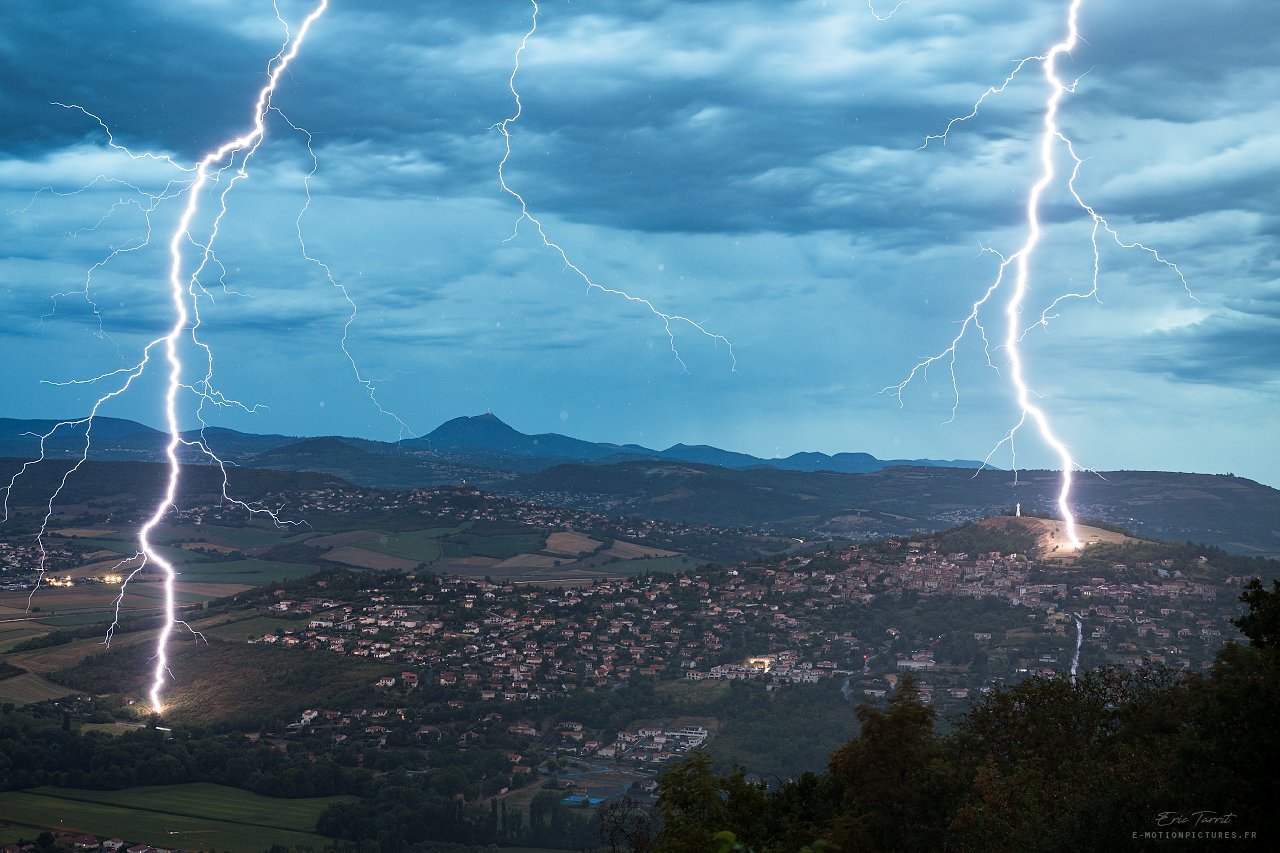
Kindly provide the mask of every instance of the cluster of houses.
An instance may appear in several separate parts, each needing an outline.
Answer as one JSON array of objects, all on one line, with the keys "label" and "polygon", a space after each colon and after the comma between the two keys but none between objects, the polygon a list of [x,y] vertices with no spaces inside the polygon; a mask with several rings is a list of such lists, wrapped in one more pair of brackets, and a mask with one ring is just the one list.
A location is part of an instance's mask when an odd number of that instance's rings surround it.
[{"label": "cluster of houses", "polygon": [[[857,642],[854,635],[815,631],[789,615],[787,604],[766,602],[766,587],[732,570],[674,577],[617,578],[580,588],[536,589],[480,580],[424,575],[387,577],[369,590],[366,601],[340,602],[318,598],[305,600],[279,599],[267,610],[281,615],[312,614],[307,624],[282,620],[280,628],[251,640],[381,660],[397,666],[400,673],[384,676],[379,686],[411,689],[424,681],[454,689],[479,701],[537,699],[575,687],[601,688],[637,677],[755,677],[761,674],[792,683],[813,683],[838,669],[834,653],[847,662]],[[770,656],[744,663],[724,646],[724,637],[748,617],[761,622],[754,636]]]},{"label": "cluster of houses", "polygon": [[[1073,649],[1079,615],[1085,642],[1112,662],[1137,665],[1150,660],[1180,667],[1206,666],[1225,637],[1234,636],[1232,602],[1243,578],[1209,579],[1209,573],[1184,571],[1168,561],[1112,566],[1107,578],[1039,564],[1023,555],[939,553],[892,543],[897,552],[853,546],[817,562],[802,556],[778,564],[702,570],[681,575],[615,578],[578,588],[546,589],[430,574],[375,576],[360,600],[278,598],[269,611],[310,619],[281,622],[281,628],[253,640],[384,661],[396,669],[380,682],[386,688],[411,689],[423,683],[454,689],[463,705],[538,699],[577,688],[600,689],[641,676],[661,679],[762,681],[773,687],[813,684],[832,677],[853,678],[855,688],[873,691],[886,689],[886,673],[928,673],[941,695],[961,699],[984,684],[959,667],[937,662],[929,648],[888,650],[893,637],[859,637],[857,608],[903,593],[991,598],[1039,614],[1038,635],[1058,643],[1054,651],[1027,656],[1016,642],[975,625],[974,637],[1004,669],[994,674],[1006,678],[1063,671]],[[831,630],[832,611],[848,611],[847,630]],[[752,647],[726,646],[726,638],[747,633]]]},{"label": "cluster of houses", "polygon": [[80,564],[80,558],[64,545],[55,540],[48,540],[42,553],[40,546],[32,541],[0,541],[0,590],[24,590],[30,587],[42,566],[48,571],[63,570]]}]

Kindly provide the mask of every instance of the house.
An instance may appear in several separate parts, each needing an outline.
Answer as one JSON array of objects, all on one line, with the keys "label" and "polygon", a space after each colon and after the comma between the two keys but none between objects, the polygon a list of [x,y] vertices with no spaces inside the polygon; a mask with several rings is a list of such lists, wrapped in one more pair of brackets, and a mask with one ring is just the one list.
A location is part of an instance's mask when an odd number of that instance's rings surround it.
[{"label": "house", "polygon": [[933,660],[924,659],[920,660],[913,660],[903,659],[896,662],[897,669],[908,671],[923,671],[932,669],[935,663]]}]

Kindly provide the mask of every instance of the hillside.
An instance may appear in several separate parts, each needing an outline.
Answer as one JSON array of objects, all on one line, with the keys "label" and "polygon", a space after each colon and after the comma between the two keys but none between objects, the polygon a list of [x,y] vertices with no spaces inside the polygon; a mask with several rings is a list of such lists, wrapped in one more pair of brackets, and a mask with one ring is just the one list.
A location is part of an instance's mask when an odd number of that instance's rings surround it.
[{"label": "hillside", "polygon": [[[796,453],[789,457],[768,459],[705,445],[678,444],[660,451],[638,445],[588,441],[555,433],[531,435],[520,432],[491,413],[451,419],[424,436],[391,442],[345,437],[294,438],[277,435],[257,435],[216,427],[183,433],[187,440],[201,438],[217,455],[241,465],[334,473],[361,484],[395,488],[440,485],[466,477],[475,482],[491,482],[505,474],[535,472],[557,464],[617,462],[638,459],[682,461],[740,469],[762,467],[786,470],[862,473],[897,465],[979,468],[981,463],[971,460],[880,460],[868,453]],[[92,458],[100,460],[160,460],[166,437],[162,432],[131,421],[99,417],[94,421]],[[39,436],[53,430],[57,421],[0,419],[0,455],[31,458],[39,454]],[[60,427],[44,446],[49,458],[78,458],[84,451],[85,425]],[[183,461],[198,464],[208,462],[198,450],[180,449]],[[352,447],[367,455],[352,454]]]},{"label": "hillside", "polygon": [[[1055,514],[1059,475],[1051,471],[1008,472],[947,466],[978,463],[918,461],[899,465],[862,453],[804,453],[768,460],[711,447],[679,444],[660,452],[639,446],[589,442],[557,434],[526,435],[491,414],[453,419],[423,437],[394,443],[339,437],[298,439],[252,435],[214,428],[204,431],[206,440],[236,466],[232,478],[237,494],[247,496],[240,485],[285,492],[316,474],[366,487],[400,490],[464,483],[491,492],[586,510],[698,524],[756,527],[802,538],[849,538],[859,540],[948,528],[964,522],[1008,512],[1019,503],[1027,514]],[[1099,520],[1153,538],[1206,542],[1243,554],[1280,555],[1280,491],[1236,476],[1158,472],[1120,471],[1078,475],[1071,503],[1078,518]],[[129,421],[102,419],[95,422],[93,460],[156,459],[160,433]],[[83,449],[83,434],[73,430],[48,445],[58,464],[32,468],[18,491],[34,504]],[[50,430],[53,422],[0,419],[0,447],[16,457],[0,464],[0,474],[14,471],[36,452],[35,432]],[[68,497],[90,493],[154,493],[155,473],[123,474],[121,485],[84,483],[108,469],[86,469],[73,479]],[[219,479],[212,473],[191,475],[202,493]],[[188,450],[186,462],[208,462]],[[286,472],[297,472],[303,481],[290,481]]]},{"label": "hillside", "polygon": [[[510,488],[516,494],[584,506],[608,507],[610,511],[694,523],[755,526],[861,539],[948,528],[958,523],[1006,513],[1020,503],[1025,513],[1055,513],[1060,475],[1051,471],[1022,471],[1015,479],[1009,472],[932,468],[888,468],[867,474],[811,473],[768,469],[734,470],[694,464],[630,462],[607,466],[563,465],[513,480]],[[1152,538],[1211,543],[1240,554],[1280,555],[1280,531],[1273,521],[1280,516],[1280,491],[1235,476],[1122,471],[1077,478],[1072,504],[1079,519],[1098,519]]]},{"label": "hillside", "polygon": [[[1068,563],[1076,560],[1079,550],[1069,545],[1065,525],[1061,520],[1024,516],[1000,516],[980,520],[977,525],[987,530],[1002,534],[1021,533],[1031,538],[1035,544],[1029,551],[1034,557]],[[1120,545],[1142,543],[1146,541],[1111,530],[1085,524],[1076,524],[1076,536],[1083,547],[1104,543]]]}]

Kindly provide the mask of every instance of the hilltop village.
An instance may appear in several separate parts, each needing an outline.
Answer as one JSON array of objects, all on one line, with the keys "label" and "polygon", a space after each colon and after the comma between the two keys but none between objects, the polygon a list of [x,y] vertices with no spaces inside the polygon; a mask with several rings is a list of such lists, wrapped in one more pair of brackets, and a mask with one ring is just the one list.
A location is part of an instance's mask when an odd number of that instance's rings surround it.
[{"label": "hilltop village", "polygon": [[[904,672],[915,672],[924,700],[955,710],[982,691],[1031,675],[1066,675],[1080,640],[1082,666],[1159,664],[1175,668],[1206,668],[1232,628],[1239,577],[1215,574],[1204,556],[1111,564],[1097,575],[1063,567],[1046,568],[1021,555],[942,553],[893,541],[813,556],[781,558],[776,563],[604,580],[586,586],[548,589],[422,573],[371,578],[359,594],[326,595],[326,580],[303,580],[271,592],[261,611],[279,618],[279,626],[247,640],[384,662],[395,670],[378,680],[388,702],[426,686],[446,691],[434,710],[458,721],[479,718],[512,702],[522,708],[578,690],[605,691],[642,679],[691,682],[726,680],[757,683],[767,690],[801,689],[834,679],[847,699],[883,698]],[[545,732],[533,712],[508,724],[508,731],[570,754],[650,764],[667,762],[708,738],[705,728],[635,727],[618,731],[591,730],[571,720]],[[961,618],[931,623],[926,605],[968,601]],[[352,722],[345,710],[314,711],[333,720]],[[386,723],[359,730],[386,739]]]},{"label": "hilltop village", "polygon": [[[743,683],[767,692],[825,689],[849,703],[885,698],[905,672],[914,673],[923,698],[945,714],[964,710],[974,697],[1032,675],[1067,675],[1073,667],[1162,665],[1175,669],[1205,669],[1233,629],[1244,572],[1237,559],[1212,549],[1157,545],[1102,548],[1063,562],[990,547],[1001,535],[982,531],[959,551],[940,538],[821,546],[797,553],[758,533],[645,519],[633,519],[500,498],[467,488],[423,489],[399,493],[336,486],[261,496],[261,502],[312,518],[372,527],[491,525],[539,552],[505,560],[458,558],[399,571],[337,569],[329,554],[299,543],[273,547],[267,556],[311,563],[304,576],[239,593],[234,608],[250,607],[252,633],[231,624],[221,638],[376,664],[381,707],[317,707],[287,725],[385,746],[402,729],[417,737],[467,739],[496,712],[510,737],[528,740],[532,748],[643,766],[664,763],[717,737],[706,720],[666,726],[639,716],[629,725],[593,726],[570,718],[550,721],[536,709],[554,700],[647,682],[685,690],[720,682]],[[103,555],[74,537],[53,535],[42,546],[48,581],[73,583],[57,572],[80,566],[76,584],[102,581],[86,568]],[[178,512],[185,535],[246,524],[244,508],[214,500]],[[756,555],[752,558],[650,572],[660,548]],[[11,540],[0,552],[9,582],[30,583],[41,547]],[[534,559],[579,573],[568,580],[531,581],[524,572]],[[78,522],[127,527],[126,508]],[[587,543],[560,553],[555,542]],[[620,565],[618,554],[646,555]]]}]

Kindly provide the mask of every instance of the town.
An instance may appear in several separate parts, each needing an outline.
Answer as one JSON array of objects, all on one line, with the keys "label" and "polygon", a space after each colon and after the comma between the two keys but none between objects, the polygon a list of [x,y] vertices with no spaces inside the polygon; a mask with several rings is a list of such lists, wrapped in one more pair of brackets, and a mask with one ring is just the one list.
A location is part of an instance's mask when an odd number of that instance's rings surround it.
[{"label": "town", "polygon": [[[1224,639],[1237,633],[1229,623],[1242,577],[1210,572],[1209,558],[1112,563],[1101,576],[1062,566],[1047,567],[1023,555],[942,553],[894,540],[874,546],[856,545],[816,556],[780,557],[772,563],[603,580],[585,586],[535,589],[507,583],[423,573],[369,577],[361,594],[338,601],[308,579],[274,591],[262,610],[279,618],[279,627],[247,640],[385,662],[398,670],[377,682],[392,697],[428,684],[453,691],[444,706],[459,723],[503,704],[543,700],[579,690],[602,691],[643,678],[665,681],[749,681],[771,690],[800,688],[835,678],[848,698],[883,698],[904,672],[916,673],[922,698],[951,710],[974,696],[1029,675],[1066,675],[1079,639],[1087,666],[1207,668]],[[543,733],[532,720],[513,720],[509,729],[563,753],[650,765],[670,761],[708,738],[701,728],[687,737],[660,731],[658,741],[643,730],[585,731],[577,724]],[[962,631],[941,632],[928,624],[911,624],[909,608],[929,600],[968,600],[983,608]]]}]

